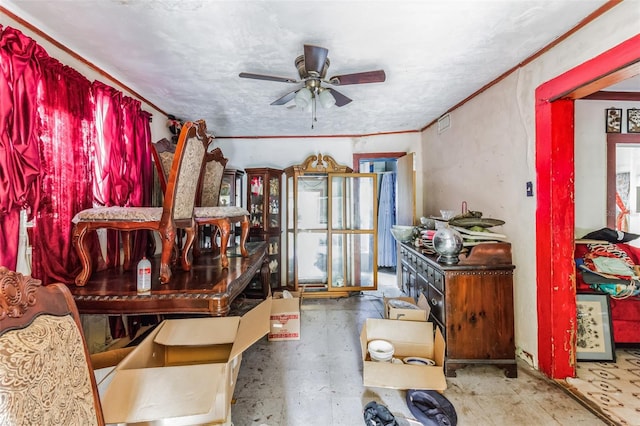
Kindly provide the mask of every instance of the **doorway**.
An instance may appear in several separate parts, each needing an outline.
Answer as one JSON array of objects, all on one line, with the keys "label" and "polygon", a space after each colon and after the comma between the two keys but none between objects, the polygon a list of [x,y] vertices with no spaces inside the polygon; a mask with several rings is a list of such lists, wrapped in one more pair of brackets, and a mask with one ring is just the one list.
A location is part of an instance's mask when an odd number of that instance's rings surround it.
[{"label": "doorway", "polygon": [[640,35],[637,35],[604,53],[539,86],[536,91],[536,179],[538,196],[536,214],[536,263],[537,285],[538,341],[538,358],[540,370],[551,378],[562,379],[575,376],[575,339],[576,329],[575,266],[573,261],[575,220],[573,194],[574,168],[574,100],[585,96],[640,72]]},{"label": "doorway", "polygon": [[397,203],[397,188],[396,184],[397,170],[397,159],[394,157],[378,157],[376,158],[360,158],[356,169],[355,170],[360,173],[375,173],[377,177],[377,191],[378,197],[376,205],[378,209],[377,240],[377,250],[378,268],[382,269],[386,268],[395,272],[397,261],[396,243],[392,236],[390,231],[391,227],[397,223],[396,209]]},{"label": "doorway", "polygon": [[394,272],[397,265],[397,245],[390,232],[391,226],[398,223],[398,212],[403,211],[401,195],[399,198],[397,181],[399,164],[398,159],[408,155],[404,152],[385,152],[381,153],[361,153],[353,155],[353,170],[362,173],[377,173],[378,197],[377,203],[378,209],[378,223],[377,248],[378,268],[386,268]]}]

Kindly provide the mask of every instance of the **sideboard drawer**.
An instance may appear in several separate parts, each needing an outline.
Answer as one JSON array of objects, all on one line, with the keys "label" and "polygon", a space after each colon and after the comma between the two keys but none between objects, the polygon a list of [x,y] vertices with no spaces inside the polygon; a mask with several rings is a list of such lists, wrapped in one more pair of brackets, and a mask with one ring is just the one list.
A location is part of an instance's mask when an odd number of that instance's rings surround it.
[{"label": "sideboard drawer", "polygon": [[431,309],[431,315],[435,318],[442,324],[444,324],[444,295],[432,286],[428,286],[428,293],[424,295],[427,297],[428,302]]}]

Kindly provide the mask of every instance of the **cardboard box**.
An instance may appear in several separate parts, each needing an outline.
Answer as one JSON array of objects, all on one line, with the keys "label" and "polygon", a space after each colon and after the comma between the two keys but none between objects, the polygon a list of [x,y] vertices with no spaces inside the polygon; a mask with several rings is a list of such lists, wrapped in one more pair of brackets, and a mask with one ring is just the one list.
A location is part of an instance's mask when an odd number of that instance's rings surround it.
[{"label": "cardboard box", "polygon": [[[422,321],[428,321],[430,310],[429,304],[425,296],[421,292],[417,305],[412,297],[406,297],[384,298],[385,313],[385,318],[399,320]],[[420,309],[397,308],[389,305],[389,300],[399,300],[407,302],[418,307]]]},{"label": "cardboard box", "polygon": [[[433,323],[418,321],[402,321],[373,318],[367,318],[360,335],[363,366],[363,381],[365,386],[398,389],[424,389],[440,391],[444,391],[447,387],[444,371],[445,342],[440,330],[436,327],[435,337]],[[410,356],[426,358],[434,360],[436,365],[432,366],[414,365],[372,361],[367,350],[368,342],[375,339],[383,339],[392,343],[395,349],[394,358],[401,359]]]},{"label": "cardboard box", "polygon": [[293,298],[283,298],[283,292],[277,292],[273,293],[270,321],[270,330],[268,336],[268,341],[275,341],[300,340],[300,307],[302,296],[301,292],[291,291]]},{"label": "cardboard box", "polygon": [[101,398],[106,423],[160,425],[229,424],[230,406],[241,362],[242,352],[269,332],[269,317],[271,310],[271,297],[267,299],[242,317],[215,317],[165,320],[157,327],[126,357],[117,365]]}]

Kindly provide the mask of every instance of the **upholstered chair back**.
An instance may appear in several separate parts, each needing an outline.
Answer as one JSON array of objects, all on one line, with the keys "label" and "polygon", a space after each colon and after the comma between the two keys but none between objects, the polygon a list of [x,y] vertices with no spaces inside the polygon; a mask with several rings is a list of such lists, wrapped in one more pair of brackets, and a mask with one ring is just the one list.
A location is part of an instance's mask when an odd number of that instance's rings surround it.
[{"label": "upholstered chair back", "polygon": [[104,421],[96,384],[81,326],[77,309],[68,288],[60,283],[42,287],[40,281],[0,267],[0,424],[4,426],[29,425],[103,425]]},{"label": "upholstered chair back", "polygon": [[178,143],[185,143],[184,147],[177,147],[170,173],[164,201],[165,212],[168,207],[173,206],[172,216],[174,221],[192,220],[197,190],[206,150],[211,138],[205,131],[204,122],[196,122],[197,125],[191,127],[185,138]]},{"label": "upholstered chair back", "polygon": [[163,194],[166,190],[169,175],[173,162],[176,146],[174,145],[165,138],[164,138],[159,141],[151,144],[153,157],[157,172],[161,190]]},{"label": "upholstered chair back", "polygon": [[228,159],[224,157],[220,148],[216,148],[205,155],[205,161],[201,178],[200,187],[199,200],[197,200],[197,206],[202,207],[217,207],[219,204],[219,198],[224,172]]}]

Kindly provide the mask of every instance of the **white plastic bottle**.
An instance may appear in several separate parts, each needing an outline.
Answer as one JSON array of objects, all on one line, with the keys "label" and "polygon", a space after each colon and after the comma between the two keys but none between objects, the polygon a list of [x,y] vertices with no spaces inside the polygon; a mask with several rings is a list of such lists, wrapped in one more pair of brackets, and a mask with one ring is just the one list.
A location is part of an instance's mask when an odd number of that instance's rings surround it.
[{"label": "white plastic bottle", "polygon": [[151,287],[151,264],[149,260],[144,256],[139,262],[137,266],[137,292],[140,294],[146,294],[150,293]]}]

